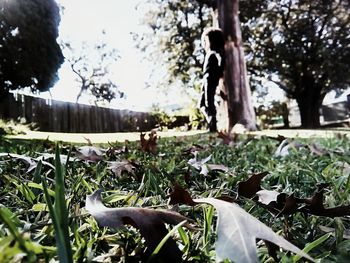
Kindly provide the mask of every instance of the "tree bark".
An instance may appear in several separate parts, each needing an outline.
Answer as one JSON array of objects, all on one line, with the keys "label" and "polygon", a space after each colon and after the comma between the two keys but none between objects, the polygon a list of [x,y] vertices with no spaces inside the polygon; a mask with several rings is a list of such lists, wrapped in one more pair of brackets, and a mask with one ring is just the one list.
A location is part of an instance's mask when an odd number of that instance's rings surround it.
[{"label": "tree bark", "polygon": [[310,92],[310,91],[314,90],[309,88],[309,89],[304,92],[299,95],[301,96],[296,97],[296,100],[299,108],[301,121],[301,127],[304,128],[316,128],[320,127],[320,110],[324,96],[320,95],[318,95],[314,92]]},{"label": "tree bark", "polygon": [[251,99],[251,91],[249,86],[242,42],[242,36],[240,27],[240,23],[238,15],[239,7],[238,0],[217,0],[218,15],[219,25],[223,32],[225,40],[225,62],[224,93],[227,95],[228,125],[229,132],[234,125],[238,123],[243,125],[247,130],[256,130],[256,124],[255,113]]}]

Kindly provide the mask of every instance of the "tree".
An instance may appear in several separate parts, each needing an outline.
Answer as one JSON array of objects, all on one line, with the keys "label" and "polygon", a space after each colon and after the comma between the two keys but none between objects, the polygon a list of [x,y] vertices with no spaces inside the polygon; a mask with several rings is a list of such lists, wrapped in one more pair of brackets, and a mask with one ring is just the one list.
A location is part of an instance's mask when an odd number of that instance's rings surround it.
[{"label": "tree", "polygon": [[71,43],[67,42],[61,44],[65,54],[66,59],[69,63],[72,70],[76,76],[76,80],[80,87],[80,91],[75,100],[78,102],[83,93],[86,93],[95,97],[96,101],[105,101],[109,102],[117,96],[117,93],[121,98],[124,94],[118,91],[118,87],[110,78],[110,65],[119,58],[116,49],[108,47],[102,40],[101,43],[97,43],[92,47],[85,43],[80,43],[78,47],[74,47]]},{"label": "tree", "polygon": [[248,55],[248,64],[253,76],[267,77],[287,93],[288,97],[296,99],[300,110],[302,126],[306,128],[320,127],[319,116],[320,107],[326,93],[333,89],[347,87],[350,83],[349,65],[350,57],[350,21],[349,2],[341,0],[292,0],[276,1],[265,0],[258,3],[251,1],[246,1],[241,11],[247,14],[259,13],[258,9],[265,11],[259,15],[245,16],[244,25],[245,38],[247,41],[246,48]]},{"label": "tree", "polygon": [[[222,103],[228,112],[228,125],[223,128],[230,129],[235,123],[241,123],[249,129],[255,129],[255,114],[250,99],[250,92],[248,83],[246,79],[246,72],[240,34],[233,25],[235,19],[237,19],[238,9],[234,10],[232,5],[226,5],[224,1],[194,0],[190,1],[155,1],[160,8],[154,9],[148,14],[148,23],[158,37],[160,49],[163,60],[169,67],[170,79],[179,78],[188,86],[196,86],[196,82],[201,79],[201,72],[203,56],[203,52],[199,41],[204,28],[218,23],[213,15],[213,10],[218,6],[222,12],[219,12],[219,20],[225,36],[226,43],[226,47],[232,47],[232,43],[241,45],[236,51],[230,48],[225,51],[228,58],[226,62],[225,82],[225,89],[227,96],[227,103]],[[235,43],[231,42],[232,34],[236,36]],[[234,56],[235,51],[241,54],[240,58]],[[232,13],[236,10],[236,16]]]},{"label": "tree", "polygon": [[0,98],[6,96],[10,90],[16,90],[28,87],[34,92],[41,91],[46,91],[53,86],[57,78],[57,72],[64,59],[60,48],[56,40],[58,36],[58,26],[60,21],[59,8],[54,0],[40,1],[42,0],[0,0]]},{"label": "tree", "polygon": [[147,14],[146,14],[143,22],[149,26],[151,32],[147,34],[135,35],[135,39],[138,43],[138,47],[143,51],[147,51],[151,55],[153,59],[164,64],[169,72],[167,82],[172,83],[179,80],[183,83],[193,87],[196,79],[199,79],[204,54],[200,42],[201,35],[207,25],[212,23],[212,18],[210,13],[210,9],[207,5],[197,1],[198,0],[180,1],[166,0],[162,1],[156,0],[148,0],[151,5]]},{"label": "tree", "polygon": [[229,124],[228,129],[232,128],[236,123],[240,123],[250,130],[256,130],[256,125],[255,114],[251,99],[251,93],[248,80],[243,47],[242,35],[240,25],[240,21],[238,16],[239,12],[239,0],[228,1],[224,0],[218,0],[217,3],[219,24],[223,31],[225,42],[225,89],[227,96],[227,100]]}]

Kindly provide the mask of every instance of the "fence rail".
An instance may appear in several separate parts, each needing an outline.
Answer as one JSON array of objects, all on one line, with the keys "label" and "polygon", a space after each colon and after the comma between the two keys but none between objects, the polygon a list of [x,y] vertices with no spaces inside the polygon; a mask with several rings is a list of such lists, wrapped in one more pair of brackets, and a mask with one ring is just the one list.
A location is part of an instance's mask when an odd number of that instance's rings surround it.
[{"label": "fence rail", "polygon": [[14,94],[2,99],[0,106],[0,118],[5,119],[15,119],[24,118],[27,123],[35,123],[39,131],[61,132],[90,133],[111,132],[134,131],[145,131],[154,128],[156,123],[154,118],[151,114],[143,112],[138,112],[126,110],[120,110],[81,104],[44,99],[21,94]]}]

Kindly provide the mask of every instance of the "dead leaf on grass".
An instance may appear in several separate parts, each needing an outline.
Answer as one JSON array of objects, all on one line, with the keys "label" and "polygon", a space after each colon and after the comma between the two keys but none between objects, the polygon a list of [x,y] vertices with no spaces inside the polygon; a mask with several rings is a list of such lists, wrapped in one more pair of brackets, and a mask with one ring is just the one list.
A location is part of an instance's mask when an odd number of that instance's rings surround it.
[{"label": "dead leaf on grass", "polygon": [[169,204],[175,205],[176,204],[185,204],[190,206],[194,206],[195,204],[195,203],[189,193],[182,187],[177,183],[176,182],[172,188],[172,190],[169,194],[170,199]]},{"label": "dead leaf on grass", "polygon": [[284,157],[290,154],[291,152],[291,150],[297,150],[304,146],[300,143],[295,141],[291,141],[291,142],[287,139],[286,139],[282,141],[275,152],[274,156],[275,155],[277,157]]},{"label": "dead leaf on grass", "polygon": [[188,164],[195,168],[195,169],[200,171],[200,174],[207,175],[211,171],[217,171],[228,172],[228,167],[218,164],[208,164],[208,162],[211,158],[211,155],[201,160],[197,160],[197,153],[196,151],[194,158],[190,159],[188,162]]},{"label": "dead leaf on grass", "polygon": [[79,147],[76,152],[76,157],[82,160],[88,161],[95,162],[101,161],[103,158],[103,153],[102,149],[92,146],[81,146],[83,147]]},{"label": "dead leaf on grass", "polygon": [[228,133],[225,131],[222,131],[218,132],[218,133],[217,137],[223,140],[223,144],[228,145],[233,145],[236,141],[238,137],[238,134],[234,133],[230,134],[232,133]]},{"label": "dead leaf on grass", "polygon": [[157,135],[155,131],[150,131],[152,132],[148,135],[149,139],[145,139],[145,135],[147,135],[142,133],[141,132],[140,137],[141,150],[145,152],[149,152],[155,154],[157,149]]},{"label": "dead leaf on grass", "polygon": [[274,190],[266,190],[264,189],[259,191],[255,194],[259,197],[258,201],[263,204],[268,205],[272,202],[276,202],[277,200],[277,198],[280,193]]},{"label": "dead leaf on grass", "polygon": [[262,190],[261,185],[261,180],[270,172],[260,172],[262,173],[258,173],[254,174],[249,178],[245,181],[239,182],[238,185],[238,193],[239,195],[247,198],[251,198],[260,190]]},{"label": "dead leaf on grass", "polygon": [[340,206],[329,208],[325,208],[323,202],[324,189],[320,189],[319,191],[315,192],[313,196],[311,198],[305,199],[305,202],[306,206],[302,208],[302,211],[309,213],[313,215],[331,217],[331,218],[345,216],[349,216],[350,214],[350,205],[344,206]]},{"label": "dead leaf on grass", "polygon": [[[177,225],[181,222],[190,220],[176,212],[164,210],[157,210],[146,208],[127,207],[117,208],[108,208],[103,205],[101,197],[101,190],[97,190],[92,194],[86,196],[86,208],[91,215],[96,219],[100,226],[104,227],[121,228],[126,224],[131,225],[139,229],[141,234],[145,239],[149,252],[152,252],[163,238],[168,234],[165,224]],[[165,262],[182,262],[182,254],[174,240],[171,238],[167,240],[158,254],[159,258]],[[191,227],[188,223],[184,225],[190,229]]]},{"label": "dead leaf on grass", "polygon": [[256,244],[256,239],[261,239],[269,241],[287,250],[304,257],[313,262],[315,261],[304,252],[277,234],[270,228],[248,213],[237,205],[216,199],[212,198],[204,198],[200,199],[194,199],[195,202],[200,203],[206,203],[212,205],[216,208],[218,215],[217,232],[218,238],[215,246],[217,262],[227,259],[235,262],[244,263],[259,263],[258,258]]},{"label": "dead leaf on grass", "polygon": [[128,173],[134,177],[136,177],[135,172],[136,167],[129,161],[127,160],[123,160],[121,161],[113,161],[108,163],[108,167],[107,168],[111,170],[116,176],[121,177],[123,172],[124,172]]},{"label": "dead leaf on grass", "polygon": [[[39,159],[37,160],[31,157],[24,155],[15,154],[11,153],[0,153],[0,158],[3,157],[8,157],[11,159],[19,160],[29,165],[26,172],[28,173],[35,169],[37,167]],[[55,169],[55,167],[51,164],[45,161],[42,161],[42,164],[47,166],[53,169]],[[5,160],[4,162],[8,161],[9,160]]]}]

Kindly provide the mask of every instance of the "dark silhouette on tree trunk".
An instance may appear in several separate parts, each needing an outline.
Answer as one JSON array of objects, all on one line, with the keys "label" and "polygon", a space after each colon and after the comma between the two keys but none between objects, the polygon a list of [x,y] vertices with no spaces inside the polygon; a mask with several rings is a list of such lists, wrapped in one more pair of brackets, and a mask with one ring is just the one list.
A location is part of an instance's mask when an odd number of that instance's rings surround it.
[{"label": "dark silhouette on tree trunk", "polygon": [[242,37],[238,13],[239,7],[238,0],[229,1],[223,0],[218,0],[217,3],[219,25],[223,32],[225,40],[225,78],[224,91],[227,96],[228,124],[229,131],[237,123],[241,124],[246,128],[250,130],[256,130],[256,125],[255,114],[251,99],[251,93],[248,81],[242,41]]}]

